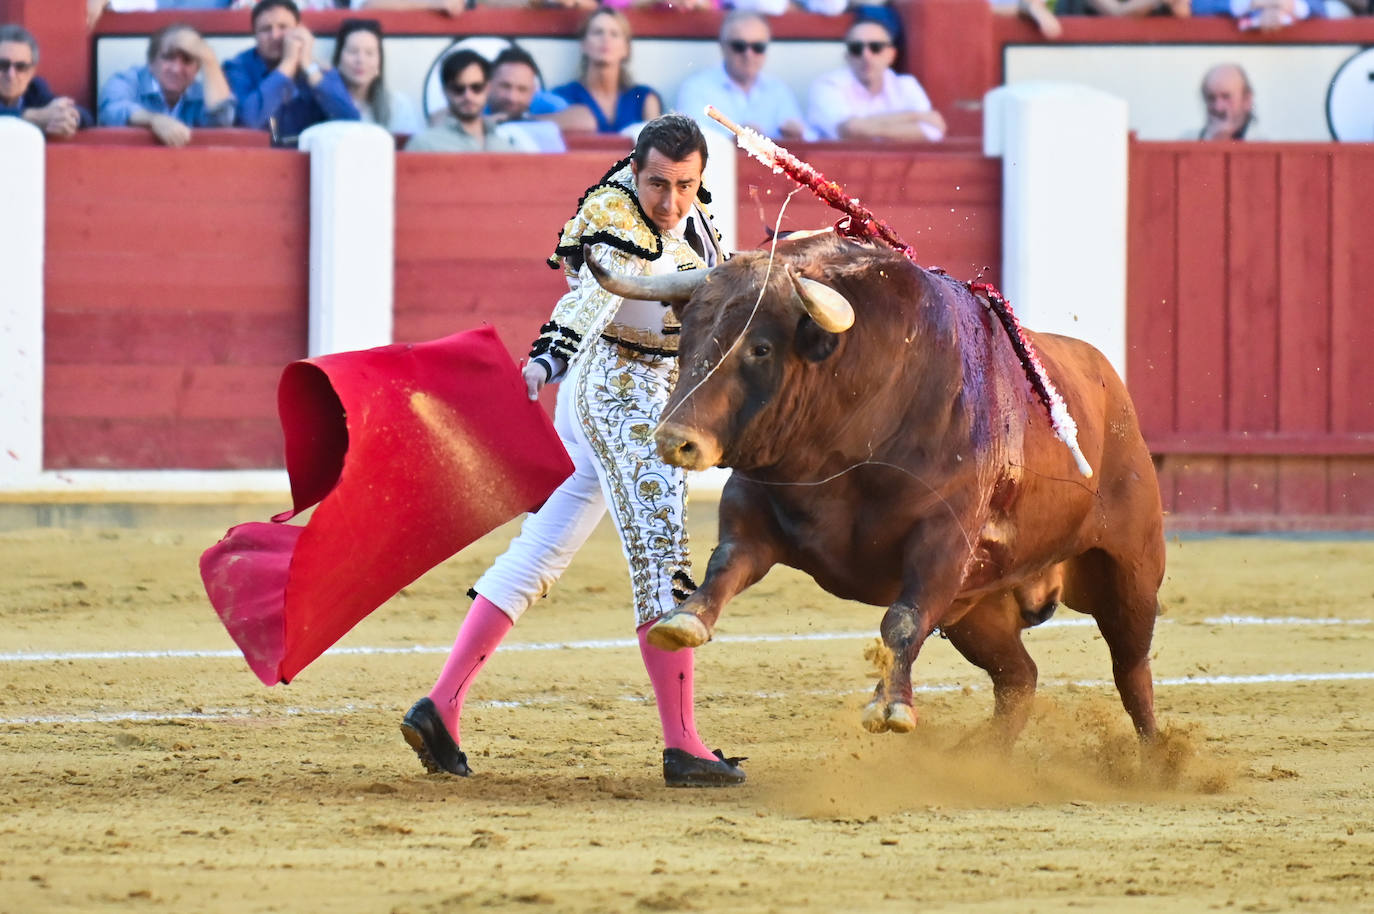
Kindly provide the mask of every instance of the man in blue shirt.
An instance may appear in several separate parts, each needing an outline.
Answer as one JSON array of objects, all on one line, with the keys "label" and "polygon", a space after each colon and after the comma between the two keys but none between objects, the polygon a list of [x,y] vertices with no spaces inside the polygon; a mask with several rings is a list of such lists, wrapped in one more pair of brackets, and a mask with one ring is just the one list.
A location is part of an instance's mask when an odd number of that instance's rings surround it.
[{"label": "man in blue shirt", "polygon": [[771,32],[765,19],[757,12],[737,10],[725,16],[720,33],[722,65],[694,74],[685,80],[679,92],[677,110],[713,129],[725,131],[723,127],[703,114],[706,105],[713,105],[737,123],[751,127],[763,135],[776,139],[814,139],[804,124],[800,108],[794,95],[784,83],[763,73]]},{"label": "man in blue shirt", "polygon": [[0,116],[19,117],[35,125],[48,136],[63,138],[72,136],[79,128],[92,126],[91,115],[69,98],[55,96],[44,80],[35,74],[39,56],[37,40],[22,25],[0,25]]},{"label": "man in blue shirt", "polygon": [[[216,55],[196,30],[186,25],[170,25],[161,29],[150,38],[146,65],[131,67],[113,76],[100,91],[98,115],[102,126],[146,126],[161,143],[171,146],[183,146],[190,141],[192,127],[233,125],[236,105]],[[203,83],[196,80],[203,75]]]},{"label": "man in blue shirt", "polygon": [[272,130],[274,143],[292,146],[304,129],[327,120],[359,120],[359,113],[337,71],[322,65],[314,59],[314,36],[300,24],[299,9],[292,0],[258,0],[250,13],[256,46],[225,62],[224,72],[237,103],[237,123],[242,126]]}]

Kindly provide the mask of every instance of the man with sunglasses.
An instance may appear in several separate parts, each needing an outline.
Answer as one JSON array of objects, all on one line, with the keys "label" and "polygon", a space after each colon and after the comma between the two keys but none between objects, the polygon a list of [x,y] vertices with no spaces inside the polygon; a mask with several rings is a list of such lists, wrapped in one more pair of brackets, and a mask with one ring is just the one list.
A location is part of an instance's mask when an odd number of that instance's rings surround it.
[{"label": "man with sunglasses", "polygon": [[492,68],[486,58],[474,51],[465,48],[448,55],[441,64],[440,77],[448,107],[445,119],[411,138],[404,147],[408,151],[433,152],[538,152],[538,146],[530,136],[498,124],[485,114]]},{"label": "man with sunglasses", "polygon": [[49,136],[63,138],[72,136],[79,128],[91,126],[93,122],[89,113],[75,104],[71,98],[55,96],[45,81],[36,75],[39,53],[37,41],[29,31],[20,25],[0,25],[0,116],[15,116],[32,123]]},{"label": "man with sunglasses", "polygon": [[706,105],[713,105],[737,123],[748,126],[771,138],[792,140],[813,138],[803,123],[800,108],[790,89],[781,81],[763,73],[771,33],[765,17],[753,11],[737,10],[725,16],[720,33],[722,62],[720,66],[694,74],[684,81],[678,96],[677,110],[716,130],[727,132],[725,128],[703,114]]},{"label": "man with sunglasses", "polygon": [[99,123],[104,126],[146,126],[160,143],[170,146],[185,146],[190,140],[192,127],[226,127],[232,125],[235,117],[235,101],[216,55],[196,29],[184,25],[169,25],[156,32],[149,40],[146,65],[128,68],[112,77],[100,91],[98,113]]},{"label": "man with sunglasses", "polygon": [[943,117],[934,110],[926,93],[913,76],[895,73],[892,68],[897,52],[892,35],[886,26],[874,20],[858,20],[849,28],[845,40],[846,67],[821,76],[811,86],[807,120],[824,139],[887,140],[909,142],[934,142],[943,139],[946,127]]}]

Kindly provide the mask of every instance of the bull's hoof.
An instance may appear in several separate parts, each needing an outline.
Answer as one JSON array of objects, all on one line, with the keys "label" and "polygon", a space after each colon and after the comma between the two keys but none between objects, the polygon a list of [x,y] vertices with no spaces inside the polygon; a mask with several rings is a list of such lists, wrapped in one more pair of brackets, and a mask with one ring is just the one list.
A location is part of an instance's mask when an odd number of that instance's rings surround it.
[{"label": "bull's hoof", "polygon": [[889,730],[899,733],[911,733],[915,728],[917,718],[915,710],[911,705],[904,703],[892,703],[887,710],[887,726]]},{"label": "bull's hoof", "polygon": [[887,711],[887,702],[875,699],[865,706],[861,720],[863,726],[868,732],[875,733],[885,732],[888,728]]},{"label": "bull's hoof", "polygon": [[677,612],[666,616],[650,628],[647,637],[648,642],[659,649],[672,651],[681,649],[698,647],[710,640],[710,632],[702,621],[692,612]]},{"label": "bull's hoof", "polygon": [[861,721],[866,731],[874,733],[888,732],[909,733],[915,729],[917,717],[915,710],[911,705],[899,702],[890,704],[879,699],[875,699],[865,706]]}]

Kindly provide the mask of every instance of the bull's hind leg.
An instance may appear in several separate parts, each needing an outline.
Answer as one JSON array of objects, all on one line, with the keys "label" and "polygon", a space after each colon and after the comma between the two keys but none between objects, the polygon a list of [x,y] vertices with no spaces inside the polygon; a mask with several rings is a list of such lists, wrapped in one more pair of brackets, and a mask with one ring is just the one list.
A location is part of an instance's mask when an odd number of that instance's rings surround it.
[{"label": "bull's hind leg", "polygon": [[1065,584],[1065,603],[1094,617],[1111,655],[1114,679],[1123,705],[1142,739],[1151,739],[1158,733],[1154,709],[1153,684],[1149,653],[1158,609],[1157,590],[1162,570],[1144,566],[1150,564],[1137,558],[1121,561],[1101,550],[1090,550],[1069,563]]},{"label": "bull's hind leg", "polygon": [[996,594],[988,597],[975,606],[955,624],[941,627],[951,644],[971,663],[987,672],[993,682],[994,698],[993,737],[1003,747],[1009,749],[1024,727],[1029,715],[1037,681],[1037,667],[1022,643],[1021,635],[1024,625],[1019,606],[1010,594]]}]

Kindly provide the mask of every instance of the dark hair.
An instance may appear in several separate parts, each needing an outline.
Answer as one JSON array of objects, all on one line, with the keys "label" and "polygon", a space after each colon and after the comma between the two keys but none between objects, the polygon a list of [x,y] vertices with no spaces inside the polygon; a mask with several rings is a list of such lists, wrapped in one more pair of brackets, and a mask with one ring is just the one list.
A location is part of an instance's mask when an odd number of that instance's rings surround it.
[{"label": "dark hair", "polygon": [[706,165],[708,153],[706,140],[695,119],[679,114],[666,114],[649,121],[639,132],[632,157],[636,165],[641,168],[645,166],[650,150],[655,149],[674,162],[683,162],[694,152],[699,152],[703,169]]},{"label": "dark hair", "polygon": [[163,44],[168,35],[178,32],[187,31],[194,33],[199,36],[199,32],[192,26],[184,23],[173,23],[160,28],[150,36],[147,51],[147,61],[150,66],[161,52]]},{"label": "dark hair", "polygon": [[31,50],[34,66],[39,62],[39,49],[37,41],[27,29],[17,24],[0,24],[0,42],[26,43]]},{"label": "dark hair", "polygon": [[342,21],[336,37],[332,59],[333,68],[337,70],[347,40],[353,33],[366,32],[373,34],[378,41],[379,73],[368,87],[366,93],[367,102],[371,107],[374,118],[378,124],[388,129],[391,115],[388,96],[385,86],[384,77],[385,67],[383,33],[381,23],[374,19],[349,18]]},{"label": "dark hair", "polygon": [[257,18],[263,13],[274,8],[284,9],[291,13],[298,23],[300,19],[300,11],[294,0],[258,0],[251,9],[250,23],[255,25]]},{"label": "dark hair", "polygon": [[442,87],[448,87],[455,77],[474,64],[479,66],[482,72],[484,81],[489,80],[491,72],[491,64],[484,56],[468,48],[462,48],[445,57],[441,65],[440,74],[441,83]]},{"label": "dark hair", "polygon": [[524,48],[512,43],[511,45],[501,51],[492,62],[491,68],[493,72],[501,66],[509,64],[522,64],[528,66],[534,73],[537,79],[542,83],[542,76],[539,68],[534,59]]}]

